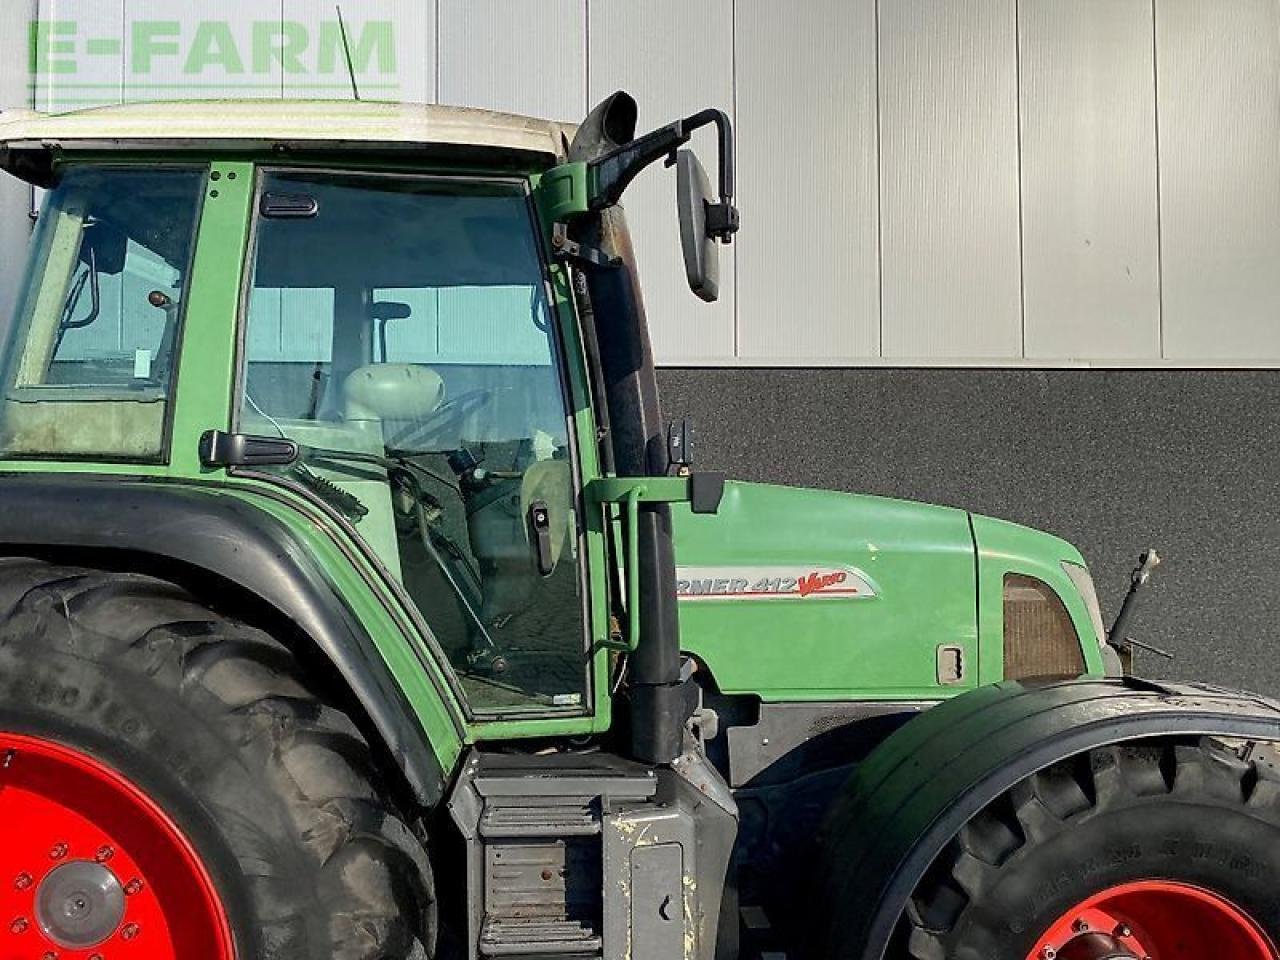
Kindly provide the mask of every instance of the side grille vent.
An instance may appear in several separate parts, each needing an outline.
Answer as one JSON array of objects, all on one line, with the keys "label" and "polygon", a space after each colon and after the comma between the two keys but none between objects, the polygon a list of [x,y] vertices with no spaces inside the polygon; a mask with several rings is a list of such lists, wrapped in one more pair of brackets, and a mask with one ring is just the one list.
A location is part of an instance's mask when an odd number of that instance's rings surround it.
[{"label": "side grille vent", "polygon": [[1040,677],[1070,677],[1084,674],[1085,666],[1079,639],[1071,619],[1060,597],[1048,584],[1034,577],[1012,573],[1005,576],[1003,591],[1004,651],[1004,675],[1006,679],[1026,679]]}]

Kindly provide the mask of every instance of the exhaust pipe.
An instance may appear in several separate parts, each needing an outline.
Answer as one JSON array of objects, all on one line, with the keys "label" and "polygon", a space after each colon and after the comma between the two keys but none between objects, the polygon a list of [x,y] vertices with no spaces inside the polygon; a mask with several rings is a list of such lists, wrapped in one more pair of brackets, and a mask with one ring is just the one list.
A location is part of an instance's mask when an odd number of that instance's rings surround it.
[{"label": "exhaust pipe", "polygon": [[[620,210],[610,206],[596,217],[584,218],[574,229],[573,240],[620,260],[621,268],[589,268],[584,271],[592,308],[594,348],[599,357],[609,422],[609,439],[618,476],[666,476],[668,457],[649,332],[630,237]],[[676,602],[675,566],[670,507],[665,504],[641,504],[636,535],[641,569],[627,573],[640,579],[641,637],[631,658],[630,679],[631,753],[639,761],[655,764],[669,763],[681,754],[687,710],[680,683],[680,646]],[[635,136],[638,111],[634,98],[619,90],[594,108],[579,128],[569,149],[570,161],[589,162],[630,142]]]}]

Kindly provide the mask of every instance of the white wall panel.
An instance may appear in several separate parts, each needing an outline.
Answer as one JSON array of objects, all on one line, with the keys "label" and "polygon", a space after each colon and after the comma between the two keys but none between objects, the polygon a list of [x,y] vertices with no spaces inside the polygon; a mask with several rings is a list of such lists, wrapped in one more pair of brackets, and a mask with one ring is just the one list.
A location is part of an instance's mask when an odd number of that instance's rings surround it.
[{"label": "white wall panel", "polygon": [[349,76],[341,50],[334,45],[337,26],[336,7],[340,5],[352,48],[357,84],[362,99],[432,103],[437,101],[437,0],[361,0],[338,3],[334,0],[283,0],[283,17],[286,30],[292,30],[295,23],[304,27],[300,34],[309,44],[298,58],[283,71],[285,97],[351,99]]},{"label": "white wall panel", "polygon": [[[6,326],[21,278],[30,224],[28,218],[30,191],[25,185],[7,176],[0,176],[0,338]],[[28,23],[35,8],[35,0],[0,3],[0,111],[8,109],[29,109],[32,105],[27,41]]]},{"label": "white wall panel", "polygon": [[1024,301],[1026,355],[1030,358],[1123,359],[1160,356],[1160,300],[1152,8],[1150,0],[1021,0],[1020,11]]},{"label": "white wall panel", "polygon": [[577,122],[587,111],[586,70],[586,0],[540,0],[536,4],[523,0],[440,0],[440,102],[471,106]]},{"label": "white wall panel", "polygon": [[1172,360],[1280,360],[1280,5],[1273,0],[1158,0],[1156,10],[1164,295],[1164,355]]},{"label": "white wall panel", "polygon": [[892,358],[1013,358],[1021,355],[1021,317],[1017,123],[1016,14],[1014,0],[889,0],[880,5],[880,84],[881,110],[883,355]]},{"label": "white wall panel", "polygon": [[[733,110],[733,10],[731,0],[589,0],[589,91],[592,104],[619,88],[625,89],[638,99],[641,133],[707,106]],[[656,353],[666,361],[712,361],[735,356],[734,302],[734,246],[721,249],[721,298],[714,306],[703,303],[688,290],[681,258],[675,203],[675,173],[658,163],[641,175],[631,188],[625,204],[644,281],[645,300]],[[710,168],[715,155],[715,135],[709,128],[696,136],[693,143]]]},{"label": "white wall panel", "polygon": [[283,47],[280,0],[222,0],[215,6],[177,4],[167,0],[107,0],[125,13],[123,99],[127,102],[221,98],[281,98],[283,86],[282,62],[294,54]]},{"label": "white wall panel", "polygon": [[57,112],[120,102],[125,76],[125,25],[122,0],[40,0],[38,7],[41,28],[37,33],[35,57],[36,109]]},{"label": "white wall panel", "polygon": [[795,5],[769,0],[738,0],[736,27],[736,56],[740,206],[747,226],[737,239],[739,355],[749,359],[876,357],[879,352],[879,216],[876,103],[876,0],[811,0]]},{"label": "white wall panel", "polygon": [[[687,292],[679,252],[672,171],[658,166],[642,175],[627,198],[659,361],[668,363],[1063,362],[1280,364],[1280,2],[1267,0],[343,0],[364,97],[468,104],[576,120],[601,96],[623,86],[637,96],[645,129],[711,104],[735,113],[743,232],[724,254],[721,303],[707,307]],[[59,110],[128,100],[231,96],[348,98],[351,90],[335,32],[335,0],[233,0],[201,5],[162,0],[0,0],[0,104]],[[0,181],[0,310],[16,289],[27,236],[28,188]],[[41,71],[28,75],[28,21],[37,8],[42,21],[60,24],[37,51]],[[704,131],[695,143],[711,167],[715,139]]]}]

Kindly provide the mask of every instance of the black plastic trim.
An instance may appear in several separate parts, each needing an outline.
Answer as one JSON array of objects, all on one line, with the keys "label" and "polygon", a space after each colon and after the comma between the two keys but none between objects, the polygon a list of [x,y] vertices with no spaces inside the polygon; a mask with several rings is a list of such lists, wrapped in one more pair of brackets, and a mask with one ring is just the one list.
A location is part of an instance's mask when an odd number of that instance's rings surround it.
[{"label": "black plastic trim", "polygon": [[133,480],[42,475],[0,475],[0,546],[23,549],[56,547],[131,551],[188,564],[238,584],[294,622],[332,662],[351,689],[404,774],[418,802],[432,808],[442,797],[447,779],[411,707],[367,632],[330,584],[308,550],[281,522],[236,497],[192,485],[146,483]]},{"label": "black plastic trim", "polygon": [[836,818],[857,832],[858,843],[840,848],[848,856],[837,875],[827,875],[818,899],[841,910],[840,943],[827,944],[833,957],[882,960],[907,902],[931,863],[968,820],[1023,779],[1058,762],[1110,744],[1152,738],[1214,736],[1280,741],[1280,703],[1257,696],[1204,685],[1163,685],[1129,678],[1122,680],[1081,680],[1037,686],[1008,682],[984,688],[938,706],[900,728],[867,758],[851,783]]},{"label": "black plastic trim", "polygon": [[722,501],[726,482],[725,474],[717,472],[703,472],[695,471],[690,474],[689,485],[691,512],[695,514],[716,514]]}]

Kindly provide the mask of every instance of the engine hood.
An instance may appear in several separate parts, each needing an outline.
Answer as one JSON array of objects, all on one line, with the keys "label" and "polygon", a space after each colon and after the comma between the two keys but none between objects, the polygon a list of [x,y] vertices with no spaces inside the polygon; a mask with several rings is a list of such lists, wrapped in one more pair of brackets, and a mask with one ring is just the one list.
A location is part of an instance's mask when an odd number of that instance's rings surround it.
[{"label": "engine hood", "polygon": [[717,515],[697,515],[677,509],[674,520],[682,645],[706,665],[722,692],[757,693],[765,700],[935,699],[977,684],[977,671],[969,668],[956,684],[939,685],[939,649],[955,647],[967,665],[978,660],[975,549],[968,514],[962,510],[860,495],[729,482]]},{"label": "engine hood", "polygon": [[1025,572],[1045,580],[1062,595],[1074,620],[1093,630],[1086,605],[1063,567],[1063,561],[1083,565],[1079,552],[1063,540],[1037,531],[951,508],[878,497],[730,481],[717,515],[693,515],[687,508],[675,510],[674,523],[682,646],[708,669],[723,693],[756,693],[765,701],[820,700],[936,700],[1002,678],[1002,582],[1006,572]]}]

